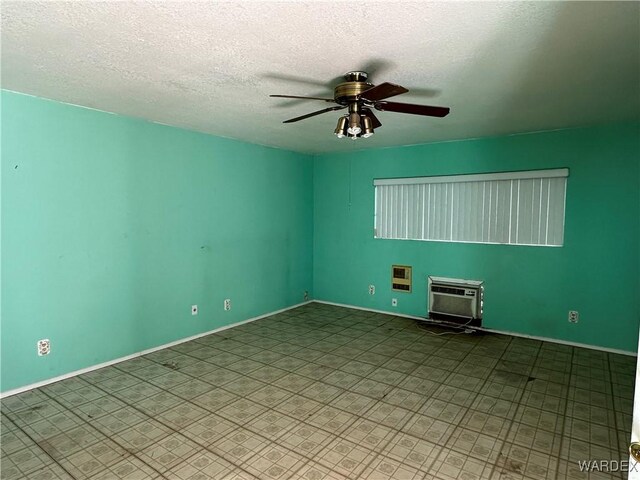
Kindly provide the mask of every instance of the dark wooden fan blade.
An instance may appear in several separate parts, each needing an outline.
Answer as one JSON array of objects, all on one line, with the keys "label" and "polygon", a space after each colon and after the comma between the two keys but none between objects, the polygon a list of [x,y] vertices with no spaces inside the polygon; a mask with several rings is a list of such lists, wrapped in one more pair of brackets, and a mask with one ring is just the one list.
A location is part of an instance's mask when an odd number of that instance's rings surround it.
[{"label": "dark wooden fan blade", "polygon": [[339,105],[337,106],[327,108],[317,111],[298,117],[287,120],[282,123],[291,123],[295,122],[314,116],[331,111],[333,111],[341,109],[346,108],[346,106]]},{"label": "dark wooden fan blade", "polygon": [[286,95],[270,95],[270,97],[282,98],[303,99],[316,100],[320,100],[328,102],[334,102],[334,99],[316,97],[300,96]]},{"label": "dark wooden fan blade", "polygon": [[380,101],[375,103],[374,106],[378,111],[388,111],[418,115],[438,117],[444,117],[449,114],[451,108],[445,107],[410,104],[392,102]]},{"label": "dark wooden fan blade", "polygon": [[379,120],[371,110],[367,108],[362,108],[362,113],[370,118],[372,122],[372,126],[374,129],[378,128],[382,126],[381,122]]},{"label": "dark wooden fan blade", "polygon": [[402,86],[386,82],[375,86],[361,93],[360,97],[364,99],[372,101],[376,101],[380,100],[408,92],[408,90]]}]

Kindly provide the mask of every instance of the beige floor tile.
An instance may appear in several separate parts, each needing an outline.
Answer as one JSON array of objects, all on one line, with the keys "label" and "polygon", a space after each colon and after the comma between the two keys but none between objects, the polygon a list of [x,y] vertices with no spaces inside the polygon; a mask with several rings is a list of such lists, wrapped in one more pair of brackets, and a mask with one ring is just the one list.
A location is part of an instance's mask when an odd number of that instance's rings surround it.
[{"label": "beige floor tile", "polygon": [[214,453],[224,458],[228,461],[236,465],[240,465],[247,461],[271,442],[244,428],[238,427],[227,436],[213,443],[208,449]]},{"label": "beige floor tile", "polygon": [[309,462],[296,472],[296,477],[305,480],[347,480],[349,477],[333,471],[316,462]]},{"label": "beige floor tile", "polygon": [[298,425],[299,425],[300,421],[275,410],[267,410],[251,420],[244,425],[245,428],[259,435],[272,441],[274,441],[287,434],[288,431]]},{"label": "beige floor tile", "polygon": [[449,423],[418,413],[412,415],[401,429],[402,432],[423,440],[440,445],[444,445],[451,435],[455,427]]},{"label": "beige floor tile", "polygon": [[262,450],[258,452],[241,465],[242,468],[257,477],[271,480],[282,480],[296,478],[295,472],[301,468],[307,461],[304,457],[280,445],[270,443]]},{"label": "beige floor tile", "polygon": [[505,478],[503,479],[522,480],[556,479],[558,463],[557,457],[546,455],[521,446],[508,443],[504,443],[501,452],[496,461],[492,479]]},{"label": "beige floor tile", "polygon": [[421,480],[427,478],[427,474],[411,466],[387,457],[380,455],[372,460],[372,461],[362,473],[360,478],[370,480]]},{"label": "beige floor tile", "polygon": [[113,465],[91,477],[91,480],[153,480],[161,478],[158,472],[134,456],[128,456]]},{"label": "beige floor tile", "polygon": [[313,459],[319,451],[331,442],[337,439],[337,435],[329,432],[323,429],[307,423],[300,421],[290,429],[287,434],[280,437],[276,442],[288,449],[296,452],[307,458]]},{"label": "beige floor tile", "polygon": [[326,467],[350,479],[358,479],[367,466],[375,456],[373,452],[357,444],[344,439],[336,439],[320,451],[316,456],[314,460]]},{"label": "beige floor tile", "polygon": [[390,458],[421,471],[428,472],[443,446],[418,438],[406,433],[398,432],[383,449],[381,453]]},{"label": "beige floor tile", "polygon": [[490,478],[491,473],[493,466],[462,453],[457,452],[451,449],[443,448],[434,462],[428,473],[429,476],[434,477],[440,480],[457,480],[461,479],[470,480],[484,480]]}]

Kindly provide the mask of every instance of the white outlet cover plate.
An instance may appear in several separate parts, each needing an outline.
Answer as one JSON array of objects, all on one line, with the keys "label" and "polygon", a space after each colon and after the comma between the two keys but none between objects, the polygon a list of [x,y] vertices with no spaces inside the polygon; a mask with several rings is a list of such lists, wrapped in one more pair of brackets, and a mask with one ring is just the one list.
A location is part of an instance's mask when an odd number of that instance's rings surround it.
[{"label": "white outlet cover plate", "polygon": [[37,347],[38,355],[41,356],[48,355],[50,352],[50,340],[48,339],[42,339],[37,342]]},{"label": "white outlet cover plate", "polygon": [[398,302],[396,298],[393,298],[392,301],[392,306],[395,307],[396,307]]},{"label": "white outlet cover plate", "polygon": [[191,308],[191,314],[193,315],[197,315],[198,313],[198,306],[196,305],[192,305]]}]

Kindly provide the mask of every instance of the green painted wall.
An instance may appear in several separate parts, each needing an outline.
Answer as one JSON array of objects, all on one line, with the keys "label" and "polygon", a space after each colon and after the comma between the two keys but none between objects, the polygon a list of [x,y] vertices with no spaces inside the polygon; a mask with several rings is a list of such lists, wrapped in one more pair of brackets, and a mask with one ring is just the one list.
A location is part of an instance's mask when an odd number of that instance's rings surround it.
[{"label": "green painted wall", "polygon": [[[312,292],[313,160],[310,156],[219,138],[4,91],[2,95],[2,219],[1,392],[70,372],[301,302],[304,290]],[[42,338],[50,338],[53,352],[44,358],[36,355],[36,341]],[[232,298],[233,310],[223,312],[223,298]],[[199,304],[199,316],[191,316],[190,305]]]},{"label": "green painted wall", "polygon": [[[634,123],[494,138],[316,156],[314,168],[314,294],[316,299],[418,316],[427,316],[426,276],[431,275],[485,280],[484,327],[630,351],[636,351],[640,313],[640,168],[640,124]],[[560,248],[373,239],[374,205],[373,178],[422,176],[553,168],[570,167],[566,204],[565,245]],[[390,268],[393,263],[413,265],[414,289],[412,293],[392,293],[390,287]],[[569,309],[580,311],[580,323],[567,323]],[[368,284],[376,284],[376,296],[368,295]],[[398,297],[398,308],[391,307],[391,297]]]},{"label": "green painted wall", "polygon": [[[426,314],[426,275],[484,279],[486,283],[485,327],[626,350],[636,350],[640,307],[640,125],[636,123],[505,137],[315,156],[309,156],[215,137],[3,91],[2,95],[1,238],[1,391],[10,390],[299,303],[305,289],[318,299],[419,316]],[[373,239],[373,178],[489,172],[569,166],[565,246],[557,248],[385,240]],[[390,292],[389,273],[391,263],[413,264],[415,286],[412,294]],[[36,340],[49,337],[53,352],[47,357],[36,356]],[[580,310],[580,323],[572,326],[566,319],[568,309]],[[232,298],[233,311],[222,311],[223,298]],[[190,316],[190,304],[199,304],[199,316]],[[377,286],[376,296],[367,295],[370,282]],[[399,299],[397,310],[389,306],[392,296]]]}]

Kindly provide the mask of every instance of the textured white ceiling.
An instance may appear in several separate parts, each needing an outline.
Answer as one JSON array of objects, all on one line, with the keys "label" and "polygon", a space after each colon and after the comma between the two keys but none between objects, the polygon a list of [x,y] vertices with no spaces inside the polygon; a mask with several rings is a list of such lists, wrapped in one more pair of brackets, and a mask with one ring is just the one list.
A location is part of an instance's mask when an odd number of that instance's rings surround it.
[{"label": "textured white ceiling", "polygon": [[[307,152],[331,152],[506,134],[636,119],[640,116],[640,2],[500,2],[496,3],[384,2],[17,2],[3,1],[1,10],[2,88],[260,144]],[[370,66],[372,83],[395,82],[411,90],[393,101],[451,106],[450,116],[440,119],[386,112],[377,113],[383,125],[370,139],[337,139],[332,133],[341,112],[332,112],[288,125],[281,121],[329,106],[323,102],[270,99],[269,94],[329,96],[342,73]]]}]

